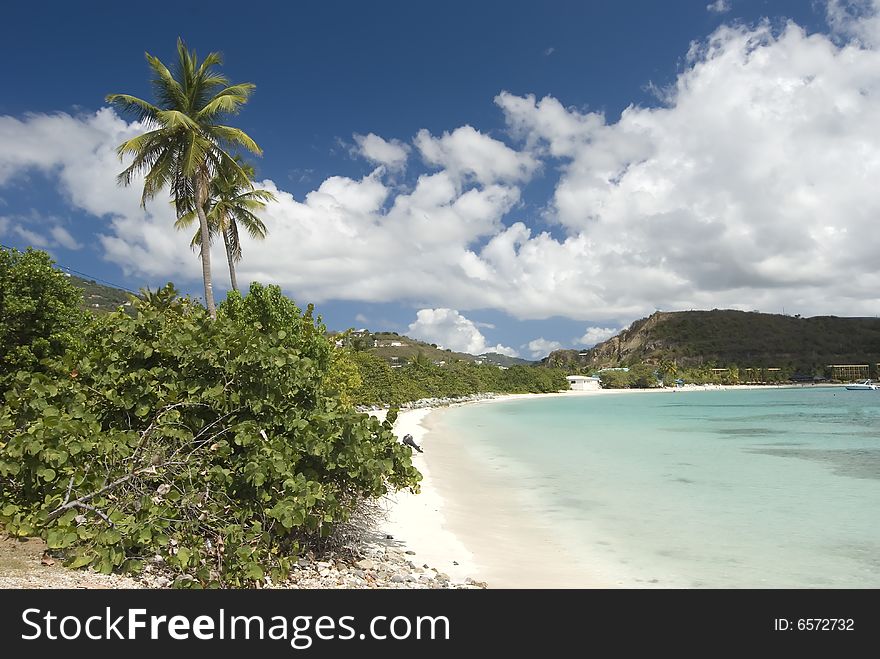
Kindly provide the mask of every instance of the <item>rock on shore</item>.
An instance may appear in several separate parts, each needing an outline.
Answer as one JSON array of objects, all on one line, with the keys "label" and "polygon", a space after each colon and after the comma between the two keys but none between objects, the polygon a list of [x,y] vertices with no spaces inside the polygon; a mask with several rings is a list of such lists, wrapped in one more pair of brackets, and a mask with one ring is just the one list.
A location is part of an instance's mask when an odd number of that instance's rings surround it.
[{"label": "rock on shore", "polygon": [[[283,583],[273,584],[269,578],[260,585],[265,588],[296,589],[474,589],[487,587],[484,583],[468,579],[457,583],[437,570],[419,562],[414,552],[402,548],[375,543],[368,543],[354,550],[320,555],[309,554],[299,559],[288,578]],[[140,575],[104,575],[89,569],[68,569],[46,552],[45,543],[36,538],[22,540],[7,538],[0,540],[0,589],[20,588],[129,589],[152,589],[173,587],[172,576],[165,572],[161,559],[149,561]]]}]

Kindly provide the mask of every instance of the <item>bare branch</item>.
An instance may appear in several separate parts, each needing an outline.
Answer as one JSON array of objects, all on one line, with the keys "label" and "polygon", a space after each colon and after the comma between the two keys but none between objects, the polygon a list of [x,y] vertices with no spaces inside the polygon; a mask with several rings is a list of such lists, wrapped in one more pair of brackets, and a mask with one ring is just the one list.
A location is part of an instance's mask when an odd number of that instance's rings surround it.
[{"label": "bare branch", "polygon": [[75,477],[71,476],[66,493],[65,497],[61,505],[67,504],[70,499],[71,492],[73,487]]},{"label": "bare branch", "polygon": [[94,513],[107,523],[111,528],[115,528],[114,524],[107,515],[95,507],[87,504],[76,501],[69,505],[71,507],[80,508],[88,510]]}]

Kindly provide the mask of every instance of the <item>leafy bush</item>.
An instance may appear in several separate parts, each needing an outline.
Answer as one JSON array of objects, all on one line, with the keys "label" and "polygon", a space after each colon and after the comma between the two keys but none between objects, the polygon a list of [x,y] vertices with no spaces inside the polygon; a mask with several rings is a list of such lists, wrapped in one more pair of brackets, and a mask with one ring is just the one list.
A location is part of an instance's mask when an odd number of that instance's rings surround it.
[{"label": "leafy bush", "polygon": [[246,298],[231,293],[213,323],[202,307],[185,300],[164,301],[164,311],[146,302],[139,303],[136,318],[118,312],[96,319],[86,331],[82,348],[52,362],[45,373],[18,372],[0,415],[0,519],[9,532],[23,536],[40,533],[52,550],[63,550],[71,567],[90,565],[105,573],[119,568],[135,571],[157,554],[180,575],[176,584],[201,586],[246,585],[270,575],[277,580],[285,575],[295,554],[307,543],[329,535],[364,498],[378,497],[390,489],[416,487],[420,476],[411,464],[409,450],[397,443],[391,429],[394,415],[385,423],[343,407],[327,381],[333,367],[333,347],[324,336],[324,327],[281,295],[279,288],[254,285]]},{"label": "leafy bush", "polygon": [[82,292],[70,283],[69,278],[53,267],[54,263],[46,252],[30,249],[24,252],[0,248],[0,392],[5,390],[13,373],[17,371],[38,369],[39,360],[62,354],[75,343],[78,329],[85,321],[85,313],[81,310]]},{"label": "leafy bush", "polygon": [[630,367],[628,374],[629,386],[632,388],[653,388],[659,386],[656,374],[656,367],[646,364],[641,363]]},{"label": "leafy bush", "polygon": [[539,393],[552,392],[569,388],[565,376],[567,372],[560,369],[518,365],[505,369],[486,364],[479,365],[462,361],[455,361],[443,366],[435,365],[423,359],[414,361],[400,368],[392,368],[382,359],[368,352],[354,354],[355,362],[360,372],[361,385],[352,393],[357,403],[369,405],[384,404],[396,405],[429,397],[457,397],[480,393]]},{"label": "leafy bush", "polygon": [[607,370],[599,373],[601,387],[607,389],[613,389],[630,388],[630,380],[628,372],[621,370]]}]

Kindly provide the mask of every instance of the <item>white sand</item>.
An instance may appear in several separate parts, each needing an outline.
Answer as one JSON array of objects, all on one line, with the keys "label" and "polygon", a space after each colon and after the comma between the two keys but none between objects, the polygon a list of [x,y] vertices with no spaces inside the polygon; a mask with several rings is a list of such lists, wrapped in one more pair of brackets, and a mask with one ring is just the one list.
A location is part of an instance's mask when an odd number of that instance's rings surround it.
[{"label": "white sand", "polygon": [[[431,413],[432,409],[402,410],[393,428],[399,438],[408,433],[412,435],[416,444],[422,447],[426,453],[413,452],[413,463],[423,476],[419,494],[402,491],[388,497],[388,517],[381,530],[404,544],[408,549],[417,553],[411,558],[416,565],[427,564],[446,574],[454,581],[462,581],[469,577],[479,580],[478,572],[471,553],[449,528],[444,514],[447,510],[447,506],[431,476],[430,470],[425,456],[430,455],[433,448],[431,443],[425,441],[426,428],[421,425],[422,420]],[[384,411],[376,415],[384,419]]]},{"label": "white sand", "polygon": [[[402,410],[393,428],[398,438],[409,433],[425,453],[413,452],[413,463],[423,475],[419,494],[401,492],[388,497],[388,517],[380,530],[416,553],[412,558],[416,565],[426,564],[446,573],[454,581],[462,581],[469,577],[501,588],[608,586],[602,580],[591,577],[572,580],[572,573],[582,561],[547,540],[549,533],[532,536],[520,529],[521,513],[503,493],[506,489],[494,478],[487,478],[480,466],[464,458],[453,440],[436,432],[430,433],[426,418],[447,408]],[[617,392],[608,390],[581,392],[561,392],[557,394],[523,394],[509,395],[464,404],[483,404],[513,399],[558,396],[600,395]],[[373,413],[383,419],[385,411]]]}]

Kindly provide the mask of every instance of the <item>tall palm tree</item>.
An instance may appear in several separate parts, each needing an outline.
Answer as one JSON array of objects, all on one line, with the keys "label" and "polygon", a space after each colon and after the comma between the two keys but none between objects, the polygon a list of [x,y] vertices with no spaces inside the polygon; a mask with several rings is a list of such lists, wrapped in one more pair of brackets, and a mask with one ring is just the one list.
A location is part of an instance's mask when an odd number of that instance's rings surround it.
[{"label": "tall palm tree", "polygon": [[[228,151],[242,148],[259,155],[262,151],[249,136],[239,129],[219,123],[228,115],[235,114],[248,99],[255,86],[250,83],[230,84],[227,78],[217,73],[214,67],[222,63],[221,55],[213,51],[200,64],[195,51],[189,51],[180,37],[177,43],[178,61],[173,74],[157,57],[144,53],[153,75],[152,82],[157,105],[127,94],[109,94],[106,100],[145,123],[149,129],[119,146],[117,150],[119,157],[133,156],[133,162],[117,177],[121,185],[129,185],[137,174],[145,174],[141,206],[168,185],[179,217],[194,207],[199,220],[202,244],[210,244],[208,220],[204,209],[212,176],[225,166],[243,179],[248,178]],[[211,276],[210,250],[201,252],[206,307],[212,318],[216,317]]]},{"label": "tall palm tree", "polygon": [[[252,182],[254,171],[252,166],[242,162],[236,157],[236,163],[248,179],[242,180],[237,171],[223,165],[211,181],[205,209],[209,227],[209,238],[219,233],[223,235],[226,251],[232,289],[238,291],[235,264],[241,261],[242,251],[239,236],[239,227],[243,227],[253,238],[263,240],[267,234],[267,228],[255,212],[263,209],[267,203],[275,200],[275,196],[268,190],[255,189]],[[193,209],[180,217],[174,225],[179,229],[189,228],[197,219],[197,212]],[[195,249],[203,246],[201,230],[198,228],[190,244]]]}]

